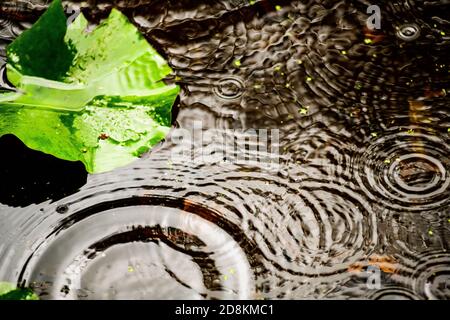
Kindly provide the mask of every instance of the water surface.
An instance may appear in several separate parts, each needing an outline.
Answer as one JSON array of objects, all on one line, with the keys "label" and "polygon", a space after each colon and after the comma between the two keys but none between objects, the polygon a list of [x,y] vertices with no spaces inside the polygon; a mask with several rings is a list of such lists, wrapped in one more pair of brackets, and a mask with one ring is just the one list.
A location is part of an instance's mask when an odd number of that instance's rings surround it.
[{"label": "water surface", "polygon": [[[278,166],[267,166],[266,162],[239,163],[239,149],[230,159],[205,162],[195,152],[190,161],[174,162],[171,157],[176,144],[170,139],[131,165],[108,173],[88,176],[78,164],[64,162],[29,150],[13,137],[2,137],[0,215],[0,279],[31,287],[44,299],[188,298],[193,299],[450,299],[450,115],[449,102],[450,82],[448,1],[313,0],[297,1],[182,1],[132,0],[114,2],[169,62],[182,89],[173,127],[191,130],[200,120],[204,129],[213,129],[232,137],[218,147],[229,147],[241,132],[251,129],[279,130],[275,156]],[[33,22],[45,8],[45,1],[3,1],[0,7],[0,45],[4,65],[4,47]],[[109,1],[64,2],[75,12],[79,7],[93,23],[105,18],[112,6]],[[371,31],[365,26],[369,4],[381,6],[382,29]],[[194,141],[206,148],[218,141]]]}]

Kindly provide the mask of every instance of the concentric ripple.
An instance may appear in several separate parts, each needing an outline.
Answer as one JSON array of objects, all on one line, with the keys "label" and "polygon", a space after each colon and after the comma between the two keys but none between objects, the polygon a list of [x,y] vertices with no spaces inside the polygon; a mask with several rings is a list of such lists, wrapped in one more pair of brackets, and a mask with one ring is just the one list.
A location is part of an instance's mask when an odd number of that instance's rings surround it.
[{"label": "concentric ripple", "polygon": [[417,293],[430,300],[450,300],[450,254],[447,252],[437,252],[424,255],[419,261],[412,276],[414,280],[414,288]]},{"label": "concentric ripple", "polygon": [[[37,245],[38,249],[30,256],[22,271],[19,282],[24,281],[36,291],[42,299],[212,299],[243,299],[250,298],[254,292],[253,275],[245,253],[228,232],[220,227],[214,219],[217,214],[204,208],[200,208],[192,203],[184,204],[174,199],[154,199],[147,197],[121,200],[101,204],[75,212],[61,220],[58,226]],[[192,213],[193,209],[198,212],[202,212],[205,217]]]},{"label": "concentric ripple", "polygon": [[[294,275],[327,276],[345,272],[350,265],[367,256],[373,249],[377,240],[376,222],[375,217],[361,195],[343,184],[319,179],[306,179],[299,184],[298,191],[291,190],[287,194],[277,196],[284,197],[284,202],[279,204],[271,203],[267,209],[267,202],[260,200],[257,219],[251,219],[252,228],[257,230],[257,241],[266,257],[281,269],[289,272]],[[288,215],[283,215],[287,211],[292,212]],[[276,197],[277,193],[269,197]]]},{"label": "concentric ripple", "polygon": [[388,287],[386,288],[380,289],[376,291],[369,296],[370,299],[377,300],[419,300],[420,298],[413,292],[405,288],[401,287]]},{"label": "concentric ripple", "polygon": [[418,25],[416,24],[405,24],[407,25],[398,26],[396,35],[402,40],[407,41],[412,41],[417,39],[420,35],[420,29]]},{"label": "concentric ripple", "polygon": [[368,141],[366,149],[356,159],[353,165],[357,180],[361,187],[371,199],[378,201],[382,199],[387,200],[383,203],[388,207],[399,210],[418,211],[429,210],[442,207],[449,203],[450,185],[450,148],[447,142],[438,135],[432,135],[427,132],[422,132],[418,129],[410,128],[407,132],[390,132],[375,140]]},{"label": "concentric ripple", "polygon": [[[246,298],[277,299],[314,298],[387,299],[448,298],[448,268],[449,221],[449,97],[450,87],[448,51],[450,29],[446,5],[441,1],[371,1],[382,8],[382,30],[366,30],[368,0],[193,1],[109,0],[86,1],[74,0],[63,4],[82,8],[89,21],[98,22],[115,6],[125,13],[175,70],[172,79],[181,86],[179,114],[175,115],[178,128],[190,130],[198,123],[215,133],[185,143],[203,147],[190,151],[187,161],[172,158],[180,146],[171,138],[128,167],[104,174],[88,176],[85,186],[75,185],[73,179],[67,179],[70,191],[62,199],[38,187],[32,189],[38,196],[25,203],[8,184],[12,198],[0,205],[0,280],[33,286],[43,299],[146,298]],[[8,24],[0,27],[0,56],[4,65],[5,46],[42,13],[48,1],[26,0],[27,9],[2,11],[0,18]],[[365,266],[385,266],[380,289],[367,289]],[[248,145],[240,144],[247,132],[279,130],[269,141],[253,140]],[[1,70],[1,88],[10,89]],[[31,186],[41,185],[25,174]],[[51,183],[46,174],[37,182]],[[222,151],[231,149],[226,158]]]},{"label": "concentric ripple", "polygon": [[243,92],[243,88],[244,86],[241,80],[237,78],[229,77],[219,80],[217,85],[215,89],[216,94],[220,97],[224,99],[235,99],[241,96]]}]

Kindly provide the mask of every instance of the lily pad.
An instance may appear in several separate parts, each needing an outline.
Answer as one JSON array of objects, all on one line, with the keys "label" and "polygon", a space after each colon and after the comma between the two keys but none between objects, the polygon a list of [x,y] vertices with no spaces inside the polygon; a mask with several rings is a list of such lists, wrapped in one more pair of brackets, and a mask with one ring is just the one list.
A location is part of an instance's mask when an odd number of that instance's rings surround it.
[{"label": "lily pad", "polygon": [[30,289],[28,288],[17,288],[14,284],[7,282],[0,282],[0,300],[39,300],[38,296]]},{"label": "lily pad", "polygon": [[172,72],[171,68],[125,16],[114,8],[109,17],[93,30],[87,33],[88,22],[82,14],[68,27],[61,1],[55,0],[32,28],[22,33],[7,49],[7,78],[16,87],[18,91],[0,93],[0,136],[13,133],[29,147],[69,161],[82,161],[89,173],[97,173],[111,170],[130,163],[163,139],[170,129],[172,107],[179,92],[179,86],[165,84],[163,79]]}]

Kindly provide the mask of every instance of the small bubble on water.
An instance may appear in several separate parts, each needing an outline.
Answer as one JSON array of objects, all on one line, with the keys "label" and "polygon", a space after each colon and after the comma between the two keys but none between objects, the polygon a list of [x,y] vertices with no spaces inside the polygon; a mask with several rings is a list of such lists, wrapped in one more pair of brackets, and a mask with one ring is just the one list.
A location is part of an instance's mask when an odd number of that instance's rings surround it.
[{"label": "small bubble on water", "polygon": [[68,205],[59,205],[56,209],[57,212],[61,214],[63,214],[67,213],[69,209]]},{"label": "small bubble on water", "polygon": [[405,41],[412,41],[416,39],[420,36],[420,28],[418,25],[414,24],[406,24],[397,28],[397,37]]}]

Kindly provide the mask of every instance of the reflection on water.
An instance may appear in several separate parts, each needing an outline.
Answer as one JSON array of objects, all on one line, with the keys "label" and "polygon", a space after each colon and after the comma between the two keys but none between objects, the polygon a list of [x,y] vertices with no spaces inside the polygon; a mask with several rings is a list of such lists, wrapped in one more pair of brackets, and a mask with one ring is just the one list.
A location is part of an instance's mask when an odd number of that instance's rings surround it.
[{"label": "reflection on water", "polygon": [[215,213],[199,208],[204,211],[205,217],[187,212],[193,208],[173,199],[166,199],[166,204],[171,203],[175,206],[182,206],[183,210],[162,206],[152,206],[152,197],[118,200],[78,211],[62,221],[45,242],[41,244],[23,270],[22,279],[27,279],[43,298],[85,298],[104,299],[157,298],[192,299],[207,298],[248,299],[254,295],[253,277],[250,266],[242,247],[233,239],[232,234],[241,242],[245,241],[245,235],[236,235],[232,227],[228,230],[218,226],[219,218]]},{"label": "reflection on water", "polygon": [[79,163],[64,161],[59,160],[51,156],[29,149],[17,138],[11,135],[7,135],[0,138],[0,148],[5,151],[0,159],[0,172],[1,177],[0,194],[0,203],[14,207],[24,207],[34,203],[40,203],[49,199],[58,200],[63,198],[75,192],[86,183],[87,178],[87,174],[83,165]]},{"label": "reflection on water", "polygon": [[[21,193],[3,184],[0,211],[0,279],[33,287],[43,299],[141,298],[256,299],[285,298],[449,299],[450,295],[450,259],[447,251],[450,243],[450,178],[449,43],[450,30],[445,1],[370,1],[382,10],[381,30],[367,30],[366,0],[340,1],[317,0],[299,1],[183,1],[125,0],[115,2],[168,60],[176,73],[174,78],[182,87],[177,125],[188,130],[199,120],[204,128],[220,130],[279,129],[278,167],[266,167],[263,162],[199,161],[171,162],[171,155],[176,145],[170,139],[134,164],[110,173],[88,176],[85,186],[81,178],[67,178],[64,193],[52,193],[52,188],[32,189],[36,196],[9,202],[3,194]],[[43,11],[45,1],[35,0],[0,6],[0,35],[3,48]],[[82,9],[92,22],[104,18],[111,7],[110,1],[95,1],[96,5],[76,1],[65,4]],[[53,167],[50,157],[40,170]],[[40,175],[38,183],[46,183],[47,179]]]}]

